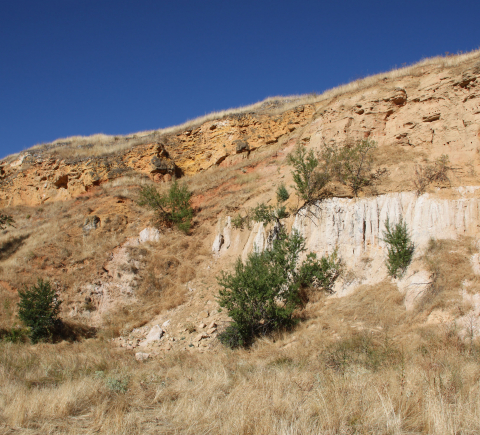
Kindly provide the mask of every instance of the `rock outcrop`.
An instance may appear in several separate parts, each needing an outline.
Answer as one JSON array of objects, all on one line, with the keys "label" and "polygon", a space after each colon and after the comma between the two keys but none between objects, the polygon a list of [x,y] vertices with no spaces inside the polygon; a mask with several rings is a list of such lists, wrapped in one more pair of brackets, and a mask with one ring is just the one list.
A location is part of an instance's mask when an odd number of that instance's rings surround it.
[{"label": "rock outcrop", "polygon": [[[369,198],[331,198],[318,203],[297,215],[291,224],[305,239],[307,251],[314,252],[321,256],[337,251],[346,268],[355,272],[355,279],[339,282],[335,290],[338,295],[345,295],[360,284],[381,282],[388,274],[385,266],[386,246],[383,237],[387,218],[392,225],[402,219],[406,222],[411,238],[415,245],[415,256],[421,256],[431,239],[455,239],[462,236],[479,237],[480,217],[480,190],[471,187],[453,190],[450,199],[443,199],[430,194],[425,194],[418,197],[413,192],[403,192],[377,196]],[[233,229],[231,249],[222,246],[217,251],[218,255],[242,256],[244,260],[253,249],[261,251],[268,246],[268,231],[262,223],[256,223],[248,233]],[[413,299],[427,284],[429,278],[420,273],[399,284],[408,295],[408,306],[413,306]],[[225,230],[220,227],[220,234]]]},{"label": "rock outcrop", "polygon": [[311,120],[315,109],[313,105],[302,105],[277,116],[261,115],[253,113],[230,116],[220,120],[206,122],[195,129],[189,129],[177,134],[164,135],[157,142],[138,146],[115,154],[101,157],[60,159],[37,152],[27,151],[11,162],[0,161],[0,207],[13,206],[21,204],[36,205],[51,201],[60,201],[70,199],[90,191],[96,186],[122,177],[145,176],[156,182],[169,181],[173,176],[180,177],[185,174],[190,175],[221,164],[226,165],[232,164],[241,160],[260,147],[278,142],[280,138],[293,132]]},{"label": "rock outcrop", "polygon": [[[22,204],[36,205],[44,202],[69,199],[89,191],[98,185],[125,176],[147,176],[156,182],[169,181],[173,176],[190,175],[218,166],[235,164],[260,148],[282,142],[302,143],[318,149],[323,143],[336,142],[340,144],[364,138],[370,138],[386,151],[382,162],[390,166],[394,181],[401,178],[408,164],[448,154],[457,171],[456,175],[466,178],[480,171],[480,162],[477,151],[480,147],[480,57],[476,56],[448,68],[440,64],[420,65],[404,75],[387,74],[383,79],[330,98],[320,99],[315,103],[299,105],[282,113],[263,111],[232,114],[172,133],[145,135],[144,140],[154,141],[101,157],[73,157],[60,159],[55,157],[54,151],[37,148],[23,153],[15,160],[7,159],[0,161],[0,207]],[[406,187],[394,183],[387,191],[403,191]]]}]

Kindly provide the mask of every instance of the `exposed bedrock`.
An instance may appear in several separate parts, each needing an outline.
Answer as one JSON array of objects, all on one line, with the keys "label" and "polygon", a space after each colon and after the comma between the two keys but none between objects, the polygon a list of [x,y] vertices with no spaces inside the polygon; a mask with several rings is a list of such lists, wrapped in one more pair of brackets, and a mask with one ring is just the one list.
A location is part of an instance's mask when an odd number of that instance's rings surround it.
[{"label": "exposed bedrock", "polygon": [[[453,199],[443,199],[433,195],[426,194],[419,196],[411,192],[395,193],[360,199],[334,198],[325,200],[298,215],[290,224],[305,237],[307,251],[315,252],[319,255],[329,254],[337,249],[347,271],[353,272],[345,276],[336,286],[337,295],[345,295],[361,284],[373,284],[381,281],[387,277],[387,270],[385,266],[386,245],[383,239],[387,217],[392,225],[402,219],[406,222],[411,238],[415,245],[414,258],[421,257],[430,239],[452,239],[464,236],[478,237],[480,221],[480,199],[477,195],[480,191],[475,187],[464,187],[455,190]],[[258,223],[253,226],[251,231],[232,230],[229,219],[224,224],[220,223],[216,241],[222,235],[228,235],[229,244],[215,244],[212,249],[218,257],[226,255],[234,257],[240,255],[245,260],[248,254],[254,250],[264,250],[268,245],[269,229]],[[404,286],[408,294],[408,287],[416,286],[415,275],[418,270],[409,270],[404,283],[399,283],[400,291]],[[422,272],[421,281],[427,281],[426,272]]]}]

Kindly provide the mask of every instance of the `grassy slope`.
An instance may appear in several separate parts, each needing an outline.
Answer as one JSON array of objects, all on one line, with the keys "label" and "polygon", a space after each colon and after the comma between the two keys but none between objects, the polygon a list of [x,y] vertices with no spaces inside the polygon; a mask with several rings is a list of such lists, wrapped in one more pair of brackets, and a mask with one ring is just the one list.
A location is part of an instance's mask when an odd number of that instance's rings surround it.
[{"label": "grassy slope", "polygon": [[[265,166],[272,168],[277,180],[288,180],[288,169],[273,147],[255,159],[232,168],[221,168],[186,179],[194,194],[194,203],[198,209],[193,236],[169,233],[166,245],[146,245],[136,303],[112,313],[96,338],[70,343],[30,345],[0,342],[0,433],[144,433],[318,434],[390,433],[471,434],[480,432],[479,408],[480,348],[473,334],[460,341],[453,324],[435,325],[428,323],[429,315],[440,309],[456,317],[467,309],[457,295],[464,278],[477,285],[469,260],[472,251],[471,240],[433,243],[420,261],[436,274],[435,284],[417,311],[406,313],[402,296],[391,282],[361,288],[349,298],[326,300],[323,295],[311,294],[309,304],[298,315],[302,320],[294,332],[260,340],[251,350],[228,351],[218,345],[206,354],[191,350],[165,353],[165,357],[137,364],[132,354],[113,347],[107,339],[124,328],[138,327],[159,313],[186,300],[179,288],[209,262],[209,240],[219,213],[233,212],[262,198],[273,197],[271,174],[267,184]],[[99,279],[107,255],[118,245],[148,225],[153,216],[135,205],[139,184],[126,179],[106,185],[75,201],[11,210],[17,225],[0,235],[1,281],[10,283],[0,286],[0,328],[10,328],[15,321],[16,287],[32,282],[32,276],[43,276],[58,282],[65,304],[63,315],[67,319],[69,302],[74,303],[79,285]],[[84,237],[81,228],[86,215],[126,215],[114,228],[103,227],[96,237]],[[170,271],[167,275],[154,269],[168,263]],[[209,282],[214,282],[214,268]]]}]

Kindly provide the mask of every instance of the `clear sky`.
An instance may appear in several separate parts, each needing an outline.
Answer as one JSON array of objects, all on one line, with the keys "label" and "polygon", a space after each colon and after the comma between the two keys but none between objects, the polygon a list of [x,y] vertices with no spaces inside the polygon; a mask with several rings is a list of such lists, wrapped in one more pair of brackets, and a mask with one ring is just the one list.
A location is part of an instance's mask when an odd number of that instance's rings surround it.
[{"label": "clear sky", "polygon": [[0,157],[62,137],[99,133],[125,134],[175,125],[210,112],[254,103],[269,96],[299,94],[322,91],[364,76],[384,71],[447,52],[470,51],[480,47],[480,0],[356,0],[318,1],[244,0],[0,0]]}]

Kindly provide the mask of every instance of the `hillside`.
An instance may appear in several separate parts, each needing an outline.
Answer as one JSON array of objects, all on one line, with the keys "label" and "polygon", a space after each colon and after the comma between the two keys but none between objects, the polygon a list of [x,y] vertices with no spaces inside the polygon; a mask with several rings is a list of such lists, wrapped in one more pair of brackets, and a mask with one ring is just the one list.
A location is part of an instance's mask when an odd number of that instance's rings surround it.
[{"label": "hillside", "polygon": [[[0,392],[0,430],[4,433],[329,433],[441,433],[478,433],[480,293],[480,246],[478,235],[480,220],[480,52],[426,60],[416,65],[366,78],[319,95],[272,98],[248,107],[214,114],[168,129],[115,137],[101,136],[65,138],[0,160],[0,210],[14,218],[15,225],[0,232],[0,329],[4,337],[19,324],[16,315],[17,291],[41,278],[51,281],[63,300],[61,316],[70,328],[70,337],[54,344],[1,343],[0,374],[4,387]],[[296,228],[305,238],[307,250],[322,255],[336,251],[342,260],[344,270],[331,295],[309,289],[295,329],[259,339],[250,349],[227,350],[216,337],[231,321],[217,303],[220,271],[231,271],[237,258],[268,247],[272,226],[256,222],[239,229],[233,220],[261,202],[274,205],[277,186],[284,183],[292,193],[286,204],[293,211],[301,205],[290,186],[294,183],[287,157],[298,146],[318,152],[330,145],[348,146],[364,139],[377,143],[371,164],[383,174],[356,195],[341,182],[329,182],[323,199],[282,220],[287,229]],[[141,187],[150,186],[166,193],[175,177],[193,193],[194,225],[188,234],[158,224],[153,212],[137,204]],[[386,267],[384,233],[386,220],[406,222],[416,249],[413,260],[402,280],[389,278]],[[428,168],[435,168],[446,155],[443,176],[425,182]],[[161,339],[148,340],[149,332],[162,329]]]}]

